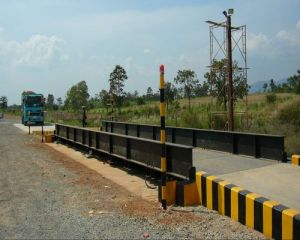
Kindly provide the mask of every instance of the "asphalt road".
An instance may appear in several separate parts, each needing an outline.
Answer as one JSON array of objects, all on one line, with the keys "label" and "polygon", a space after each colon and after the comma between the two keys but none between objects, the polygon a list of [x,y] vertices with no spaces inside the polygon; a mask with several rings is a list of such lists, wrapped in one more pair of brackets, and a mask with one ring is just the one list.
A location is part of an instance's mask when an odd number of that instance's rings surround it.
[{"label": "asphalt road", "polygon": [[161,210],[158,203],[145,201],[126,190],[92,170],[85,167],[46,145],[41,143],[39,138],[30,136],[13,126],[16,120],[2,119],[0,123],[0,239],[70,239],[85,238],[94,239],[105,238],[122,239],[145,238],[157,239],[166,238],[199,238],[203,239],[222,238],[238,239],[263,238],[261,234],[203,207],[187,208],[171,208],[166,212]]}]

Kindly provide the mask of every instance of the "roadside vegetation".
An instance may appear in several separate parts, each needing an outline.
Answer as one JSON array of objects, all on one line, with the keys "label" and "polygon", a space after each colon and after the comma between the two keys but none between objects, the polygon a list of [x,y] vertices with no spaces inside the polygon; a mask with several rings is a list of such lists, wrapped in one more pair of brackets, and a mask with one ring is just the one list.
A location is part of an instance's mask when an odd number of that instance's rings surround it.
[{"label": "roadside vegetation", "polygon": [[[148,87],[145,94],[141,95],[137,91],[125,93],[124,88],[127,77],[125,69],[118,64],[109,76],[109,90],[103,89],[93,97],[89,96],[88,87],[85,81],[80,81],[68,90],[64,102],[60,97],[55,99],[54,94],[48,94],[46,99],[45,114],[46,121],[62,123],[81,126],[82,122],[82,105],[87,108],[87,119],[88,127],[99,128],[102,120],[111,120],[150,124],[159,124],[159,91]],[[300,70],[294,75],[288,78],[286,83],[277,86],[272,78],[268,84],[264,85],[261,93],[247,95],[249,88],[244,79],[238,74],[234,75],[234,107],[235,111],[234,124],[235,131],[282,135],[286,137],[286,149],[288,153],[300,153]],[[165,97],[167,106],[166,125],[195,128],[225,130],[227,129],[227,117],[226,112],[227,98],[225,88],[225,70],[226,60],[213,63],[216,71],[204,74],[205,80],[201,85],[194,71],[187,69],[179,70],[177,75],[172,82],[166,82],[165,89]],[[17,105],[7,107],[7,98],[3,96],[1,108],[13,115],[20,116],[20,110]],[[235,62],[235,69],[239,68]]]}]

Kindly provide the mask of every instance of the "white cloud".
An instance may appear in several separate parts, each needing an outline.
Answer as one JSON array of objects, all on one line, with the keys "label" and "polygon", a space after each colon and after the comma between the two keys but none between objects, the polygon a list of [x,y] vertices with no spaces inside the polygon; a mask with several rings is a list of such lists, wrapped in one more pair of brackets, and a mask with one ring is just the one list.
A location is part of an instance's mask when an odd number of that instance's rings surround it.
[{"label": "white cloud", "polygon": [[287,33],[288,35],[287,31],[283,30],[279,31],[276,35],[277,38],[283,40],[287,39]]},{"label": "white cloud", "polygon": [[300,19],[296,24],[296,28],[299,29],[300,29]]},{"label": "white cloud", "polygon": [[31,67],[35,68],[46,67],[58,61],[65,61],[68,59],[68,55],[64,51],[63,47],[66,41],[56,36],[50,36],[50,37],[43,35],[33,35],[26,41],[21,42],[13,41],[0,41],[0,56],[5,57],[5,63],[4,61],[0,64],[10,65],[16,67]]},{"label": "white cloud", "polygon": [[150,49],[146,48],[145,48],[143,52],[146,54],[147,54],[151,53]]},{"label": "white cloud", "polygon": [[180,55],[178,60],[181,61],[186,61],[187,60],[185,55],[183,54]]},{"label": "white cloud", "polygon": [[293,46],[295,46],[300,45],[300,33],[295,31],[289,31],[281,30],[283,31],[279,31],[276,35],[276,38],[283,42],[285,42],[290,45]]},{"label": "white cloud", "polygon": [[248,33],[247,46],[247,47],[250,51],[263,48],[270,43],[270,41],[266,35],[259,33],[260,34]]}]

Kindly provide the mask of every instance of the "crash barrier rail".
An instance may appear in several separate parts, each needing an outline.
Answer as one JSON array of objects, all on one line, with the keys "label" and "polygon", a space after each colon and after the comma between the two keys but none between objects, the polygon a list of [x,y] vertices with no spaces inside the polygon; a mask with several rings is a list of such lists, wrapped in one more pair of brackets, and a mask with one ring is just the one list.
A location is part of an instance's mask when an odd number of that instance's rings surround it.
[{"label": "crash barrier rail", "polygon": [[[285,136],[236,132],[232,132],[213,130],[174,127],[166,126],[166,141],[170,143],[182,144],[183,145],[221,151],[230,153],[269,159],[286,162],[286,154],[284,150],[284,137]],[[156,140],[160,140],[160,127],[156,125],[149,125],[128,123],[124,122],[108,121],[102,121],[102,131],[149,139]]]},{"label": "crash barrier rail", "polygon": [[[159,141],[157,141],[122,135],[113,133],[103,132],[77,127],[59,124],[55,125],[57,138],[86,147],[91,150],[97,151],[146,167],[161,172],[160,165],[161,145]],[[192,147],[175,144],[166,144],[167,152],[167,169],[168,175],[172,175],[181,178],[195,178],[195,171],[192,165]]]}]

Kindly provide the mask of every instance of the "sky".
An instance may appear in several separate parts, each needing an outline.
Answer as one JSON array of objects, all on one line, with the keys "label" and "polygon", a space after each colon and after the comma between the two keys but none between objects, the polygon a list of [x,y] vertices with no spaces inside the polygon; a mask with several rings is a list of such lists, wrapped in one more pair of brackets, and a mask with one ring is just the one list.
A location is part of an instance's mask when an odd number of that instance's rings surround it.
[{"label": "sky", "polygon": [[108,78],[115,66],[119,64],[127,71],[128,79],[125,84],[125,91],[145,93],[148,86],[157,92],[159,84],[159,64],[165,64],[165,79],[172,82],[178,70],[193,69],[201,83],[205,80],[203,76],[208,70],[210,59],[209,29],[206,20],[221,22],[226,21],[222,11],[233,8],[232,24],[236,26],[247,25],[247,43],[248,83],[272,79],[279,80],[295,74],[300,67],[300,0],[253,0],[249,1],[239,0],[105,0],[0,0],[0,96],[5,95],[8,99],[8,104],[20,104],[21,93],[25,90],[31,90],[45,95],[54,94],[55,98],[61,97],[64,99],[69,88],[85,79],[92,97],[103,89],[109,90]]}]

